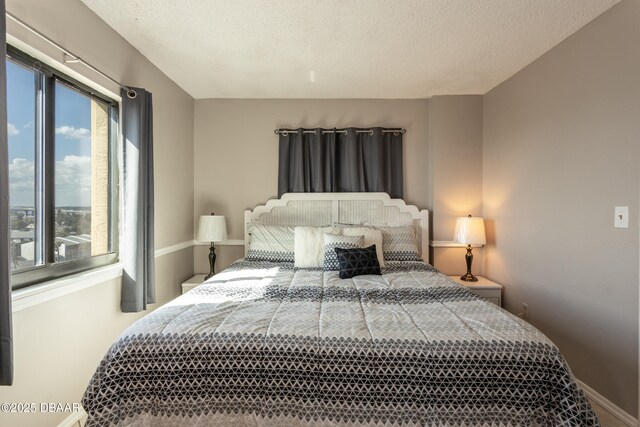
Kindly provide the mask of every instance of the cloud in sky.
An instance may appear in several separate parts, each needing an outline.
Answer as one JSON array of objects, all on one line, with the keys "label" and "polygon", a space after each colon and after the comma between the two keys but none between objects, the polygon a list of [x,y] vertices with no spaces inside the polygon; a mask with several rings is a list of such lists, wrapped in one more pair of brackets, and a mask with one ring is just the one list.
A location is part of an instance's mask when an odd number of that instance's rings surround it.
[{"label": "cloud in sky", "polygon": [[35,190],[34,183],[34,163],[25,159],[19,158],[14,158],[9,164],[9,195],[11,205],[24,206],[34,206],[34,194]]},{"label": "cloud in sky", "polygon": [[13,124],[9,122],[8,121],[7,126],[8,136],[14,136],[19,134],[20,132],[20,130]]},{"label": "cloud in sky", "polygon": [[[55,168],[55,182],[56,198],[55,202],[57,206],[91,206],[91,158],[87,156],[80,156],[68,155],[62,160],[56,161]],[[9,163],[10,204],[16,206],[34,206],[34,194],[35,168],[33,162],[22,158],[16,158]]]},{"label": "cloud in sky", "polygon": [[91,158],[87,156],[66,155],[63,160],[56,161],[55,168],[56,205],[61,206],[91,206]]},{"label": "cloud in sky", "polygon": [[61,135],[66,138],[70,139],[81,140],[90,137],[90,130],[86,128],[76,128],[72,126],[68,126],[64,125],[56,128],[55,131],[56,135]]}]

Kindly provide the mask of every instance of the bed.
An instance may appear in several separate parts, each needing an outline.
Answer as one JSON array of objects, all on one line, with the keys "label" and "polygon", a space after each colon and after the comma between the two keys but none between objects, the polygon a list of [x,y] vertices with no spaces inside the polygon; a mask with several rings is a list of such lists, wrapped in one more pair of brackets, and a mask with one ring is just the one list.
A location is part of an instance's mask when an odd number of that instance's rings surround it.
[{"label": "bed", "polygon": [[[246,256],[200,286],[144,317],[127,329],[108,351],[91,380],[82,400],[89,417],[86,426],[417,426],[598,426],[598,421],[558,348],[534,327],[486,301],[436,271],[428,262],[429,213],[379,193],[292,193],[245,212]],[[379,275],[361,275],[341,280],[342,269],[329,271],[319,267],[298,268],[300,252],[297,245],[292,259],[287,249],[258,247],[259,230],[280,231],[296,226],[316,232],[319,227],[346,229],[377,228],[403,236],[395,241],[399,246],[386,246]],[[416,259],[406,247],[406,230],[413,230]],[[267,234],[267,241],[299,240],[299,236]]]}]

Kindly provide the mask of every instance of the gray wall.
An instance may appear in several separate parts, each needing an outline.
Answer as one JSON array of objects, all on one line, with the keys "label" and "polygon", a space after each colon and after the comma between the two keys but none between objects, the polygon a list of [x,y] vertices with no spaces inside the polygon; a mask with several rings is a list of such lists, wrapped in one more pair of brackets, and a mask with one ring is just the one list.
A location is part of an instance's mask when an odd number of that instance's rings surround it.
[{"label": "gray wall", "polygon": [[[615,6],[530,65],[484,96],[483,211],[489,222],[489,246],[485,248],[484,271],[492,279],[504,284],[506,308],[515,313],[519,312],[521,301],[529,305],[530,320],[559,346],[577,377],[632,415],[637,416],[638,388],[638,309],[640,110],[640,1],[626,0]],[[613,228],[614,205],[630,208],[630,229]]]},{"label": "gray wall", "polygon": [[[192,99],[78,0],[7,0],[7,10],[41,31],[108,74],[126,84],[145,87],[153,93],[154,111],[156,206],[156,249],[165,247],[193,239],[193,131],[194,103]],[[122,313],[119,308],[120,294],[120,279],[115,279],[14,313],[15,381],[13,387],[0,387],[0,402],[79,402],[89,380],[105,352],[119,334],[134,321],[146,313]],[[156,258],[157,302],[151,309],[179,295],[181,282],[193,274],[193,250],[189,248]],[[28,427],[58,425],[69,413],[12,414],[0,413],[0,425]],[[34,36],[18,28],[9,21],[8,32],[61,62],[62,57],[58,51]],[[98,82],[117,94],[118,88],[77,64],[72,67],[88,78]]]},{"label": "gray wall", "polygon": [[[481,95],[469,96],[437,96],[430,99],[430,168],[432,172],[430,183],[432,199],[431,210],[433,229],[433,241],[451,241],[457,216],[482,216],[482,153],[483,101]],[[465,258],[466,248],[433,248],[433,263],[442,273],[460,275],[466,272]],[[473,274],[482,275],[482,248],[473,249],[474,259],[472,269]]]}]

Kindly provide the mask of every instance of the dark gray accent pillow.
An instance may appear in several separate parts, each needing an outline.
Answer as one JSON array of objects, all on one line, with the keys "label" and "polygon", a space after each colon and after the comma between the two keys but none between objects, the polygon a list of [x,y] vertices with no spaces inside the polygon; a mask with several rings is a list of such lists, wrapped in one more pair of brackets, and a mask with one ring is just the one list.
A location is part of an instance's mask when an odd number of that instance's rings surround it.
[{"label": "dark gray accent pillow", "polygon": [[346,279],[361,275],[381,275],[381,271],[376,252],[376,245],[363,248],[343,249],[336,246],[335,250],[339,265],[339,275],[341,279]]}]

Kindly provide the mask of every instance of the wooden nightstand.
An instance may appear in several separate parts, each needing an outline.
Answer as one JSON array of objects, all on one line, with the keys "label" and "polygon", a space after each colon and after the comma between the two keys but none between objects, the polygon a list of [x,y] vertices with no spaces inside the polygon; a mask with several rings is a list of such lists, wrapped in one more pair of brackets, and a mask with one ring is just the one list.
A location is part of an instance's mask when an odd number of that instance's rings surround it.
[{"label": "wooden nightstand", "polygon": [[477,282],[469,282],[461,280],[459,276],[448,276],[458,283],[463,285],[471,290],[478,295],[495,304],[501,307],[501,296],[502,286],[481,276],[477,276],[478,280]]},{"label": "wooden nightstand", "polygon": [[205,279],[206,274],[197,274],[192,277],[186,281],[182,283],[182,294],[183,294],[203,283]]}]

